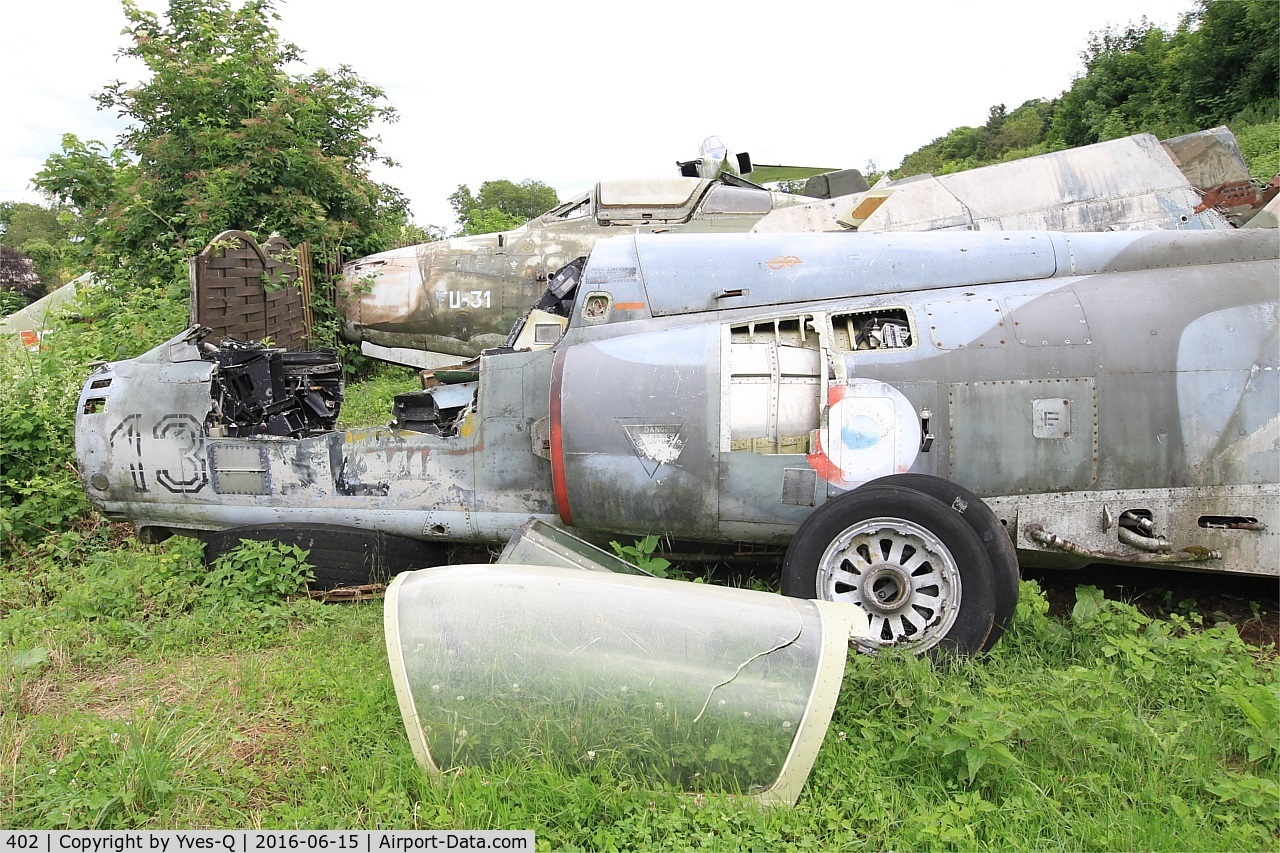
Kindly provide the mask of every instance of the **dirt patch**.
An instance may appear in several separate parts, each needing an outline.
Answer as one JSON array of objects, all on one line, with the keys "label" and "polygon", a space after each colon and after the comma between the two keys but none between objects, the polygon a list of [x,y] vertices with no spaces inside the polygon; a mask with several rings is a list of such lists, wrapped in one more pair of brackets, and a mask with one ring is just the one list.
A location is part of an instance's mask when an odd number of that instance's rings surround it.
[{"label": "dirt patch", "polygon": [[244,768],[250,768],[262,785],[273,783],[283,770],[291,767],[296,757],[296,743],[303,731],[295,722],[272,713],[265,713],[248,720],[234,722],[229,732],[226,747],[221,761],[228,765],[238,765]]}]

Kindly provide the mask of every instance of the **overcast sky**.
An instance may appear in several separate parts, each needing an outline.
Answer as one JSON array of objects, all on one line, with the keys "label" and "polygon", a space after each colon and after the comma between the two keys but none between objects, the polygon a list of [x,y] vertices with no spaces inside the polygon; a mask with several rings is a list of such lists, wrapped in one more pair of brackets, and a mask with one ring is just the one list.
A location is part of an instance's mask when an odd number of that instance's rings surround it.
[{"label": "overcast sky", "polygon": [[[1076,0],[1052,3],[1029,0],[867,0],[699,3],[652,0],[618,3],[565,0],[412,3],[401,0],[278,0],[279,32],[302,47],[309,68],[350,65],[365,79],[385,89],[400,122],[379,129],[383,151],[401,165],[374,175],[407,193],[417,223],[454,227],[447,197],[461,183],[475,190],[487,179],[540,180],[555,187],[563,200],[603,179],[672,175],[675,161],[695,157],[702,138],[714,134],[758,163],[895,168],[905,155],[960,125],[983,125],[993,104],[1004,103],[1011,110],[1028,99],[1057,97],[1083,71],[1080,54],[1091,32],[1146,19],[1170,31],[1193,0]],[[4,90],[0,135],[0,200],[41,201],[28,182],[67,132],[113,144],[121,126],[91,100],[111,80],[139,81],[141,68],[118,60],[125,20],[118,0],[0,0],[0,75]],[[163,12],[166,0],[141,0],[139,6]]]}]

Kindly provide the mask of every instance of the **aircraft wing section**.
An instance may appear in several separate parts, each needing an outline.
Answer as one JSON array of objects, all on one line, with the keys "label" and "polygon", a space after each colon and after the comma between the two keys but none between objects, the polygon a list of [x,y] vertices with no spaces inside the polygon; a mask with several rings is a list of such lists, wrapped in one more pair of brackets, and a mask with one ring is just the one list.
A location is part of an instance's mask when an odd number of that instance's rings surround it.
[{"label": "aircraft wing section", "polygon": [[[1095,231],[1106,230],[1219,229],[1232,227],[1220,213],[1203,205],[1201,193],[1171,156],[1169,148],[1149,133],[934,177],[929,175],[879,182],[869,191],[773,211],[752,229],[758,232],[817,231],[855,228],[859,231],[1010,230]],[[1216,136],[1201,146],[1207,154],[1192,146],[1199,136],[1178,148],[1189,158],[1193,156],[1215,175],[1226,171],[1218,162],[1229,160]]]},{"label": "aircraft wing section", "polygon": [[794,180],[803,179],[838,170],[836,167],[817,167],[752,164],[752,169],[746,174],[754,183],[762,183],[783,180]]}]

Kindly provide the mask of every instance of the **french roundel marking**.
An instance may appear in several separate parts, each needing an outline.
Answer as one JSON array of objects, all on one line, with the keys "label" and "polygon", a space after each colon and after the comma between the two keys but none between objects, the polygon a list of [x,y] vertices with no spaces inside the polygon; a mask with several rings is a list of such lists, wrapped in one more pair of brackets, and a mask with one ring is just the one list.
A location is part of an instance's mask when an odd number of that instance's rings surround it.
[{"label": "french roundel marking", "polygon": [[846,385],[834,385],[829,391],[826,425],[815,432],[813,452],[807,455],[808,464],[825,480],[841,488],[850,489],[876,478],[909,470],[919,451],[919,426],[912,404],[896,389],[884,382],[854,379]]}]

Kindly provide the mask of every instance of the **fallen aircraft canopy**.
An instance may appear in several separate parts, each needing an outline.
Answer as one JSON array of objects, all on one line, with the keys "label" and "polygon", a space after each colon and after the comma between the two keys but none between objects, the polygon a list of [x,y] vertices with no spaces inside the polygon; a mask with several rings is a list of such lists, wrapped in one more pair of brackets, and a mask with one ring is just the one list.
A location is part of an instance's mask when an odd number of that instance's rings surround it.
[{"label": "fallen aircraft canopy", "polygon": [[851,635],[866,634],[866,616],[854,606],[788,598],[763,592],[572,568],[502,564],[448,566],[399,574],[385,594],[385,625],[387,648],[400,708],[417,759],[432,774],[460,765],[482,767],[534,757],[549,759],[575,773],[606,762],[615,771],[660,785],[745,794],[770,803],[794,804],[824,737],[840,687]]}]

